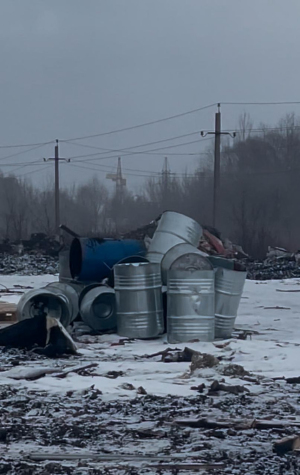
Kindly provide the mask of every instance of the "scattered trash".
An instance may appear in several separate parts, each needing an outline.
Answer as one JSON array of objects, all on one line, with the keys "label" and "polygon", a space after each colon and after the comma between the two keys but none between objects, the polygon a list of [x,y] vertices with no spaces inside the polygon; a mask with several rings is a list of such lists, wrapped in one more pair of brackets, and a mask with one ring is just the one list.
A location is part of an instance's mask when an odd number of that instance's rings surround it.
[{"label": "scattered trash", "polygon": [[227,392],[236,395],[246,392],[250,392],[249,389],[243,386],[239,385],[231,385],[233,386],[223,384],[218,381],[214,381],[211,386],[209,390],[210,395],[216,392],[221,391]]},{"label": "scattered trash", "polygon": [[193,374],[196,370],[206,368],[211,368],[218,365],[220,363],[219,359],[214,356],[210,354],[203,353],[199,353],[197,354],[193,354],[191,362],[190,369],[191,374]]},{"label": "scattered trash", "polygon": [[57,319],[47,316],[36,316],[27,320],[23,320],[0,330],[0,346],[4,346],[8,347],[34,349],[38,354],[42,354],[49,357],[53,357],[65,354],[76,354],[77,350],[76,346],[70,335],[68,333]]},{"label": "scattered trash", "polygon": [[300,452],[300,437],[297,435],[292,435],[292,436],[281,439],[274,442],[273,448],[274,452],[278,455],[283,455],[287,453],[287,452],[296,451]]}]

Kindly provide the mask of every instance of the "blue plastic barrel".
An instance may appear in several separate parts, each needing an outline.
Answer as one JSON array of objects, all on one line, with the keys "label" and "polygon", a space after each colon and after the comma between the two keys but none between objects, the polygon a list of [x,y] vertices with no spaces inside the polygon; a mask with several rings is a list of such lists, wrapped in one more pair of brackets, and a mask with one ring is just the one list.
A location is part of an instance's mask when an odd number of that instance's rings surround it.
[{"label": "blue plastic barrel", "polygon": [[138,256],[145,256],[146,251],[145,246],[143,241],[133,240],[117,240],[109,239],[87,238],[75,238],[71,244],[70,253],[70,271],[73,279],[83,282],[100,282],[109,276],[112,268],[115,264],[124,259],[133,255]]}]

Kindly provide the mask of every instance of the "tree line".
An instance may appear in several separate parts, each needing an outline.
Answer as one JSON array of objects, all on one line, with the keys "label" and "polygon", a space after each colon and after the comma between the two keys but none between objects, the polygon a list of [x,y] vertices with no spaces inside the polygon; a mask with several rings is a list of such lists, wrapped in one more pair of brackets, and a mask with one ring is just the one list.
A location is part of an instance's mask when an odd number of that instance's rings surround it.
[{"label": "tree line", "polygon": [[[281,119],[275,128],[262,124],[255,130],[249,116],[245,113],[240,119],[237,137],[230,142],[223,142],[221,156],[221,180],[219,224],[219,230],[223,236],[241,245],[252,257],[264,258],[268,245],[283,246],[295,251],[300,247],[300,224],[298,212],[300,200],[300,165],[299,161],[300,147],[300,120],[294,114],[290,114]],[[199,165],[193,174],[165,174],[160,177],[146,179],[142,194],[135,195],[127,189],[122,193],[109,193],[104,184],[96,177],[83,184],[62,189],[60,197],[61,207],[61,222],[81,235],[98,236],[114,236],[142,226],[154,219],[165,210],[174,210],[190,216],[203,224],[210,225],[212,220],[213,174],[213,150],[207,150],[207,159],[199,161]],[[30,182],[1,174],[0,179],[0,238],[15,241],[29,238],[32,232],[42,232],[49,235],[55,234],[54,221],[54,192],[52,184],[43,189],[35,188]]]}]

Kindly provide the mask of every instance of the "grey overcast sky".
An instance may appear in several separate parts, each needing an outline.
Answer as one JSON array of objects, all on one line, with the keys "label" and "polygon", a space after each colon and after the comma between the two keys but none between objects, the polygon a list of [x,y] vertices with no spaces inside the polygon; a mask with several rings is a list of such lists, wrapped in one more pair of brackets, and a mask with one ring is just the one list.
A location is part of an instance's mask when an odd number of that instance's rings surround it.
[{"label": "grey overcast sky", "polygon": [[[230,101],[239,102],[298,101],[300,84],[300,0],[47,0],[0,0],[0,57],[1,63],[0,86],[0,146],[44,142],[56,139],[68,139],[105,132],[166,117],[213,103]],[[116,166],[118,153],[107,154],[93,147],[120,149],[213,128],[215,108],[215,107],[154,125],[91,139],[77,140],[77,144],[61,143],[60,152],[65,158],[100,152],[99,156],[73,158],[70,164],[61,164],[61,184],[67,186],[74,182],[80,183],[96,175],[110,185],[104,176]],[[137,154],[124,157],[122,163],[129,186],[137,191],[143,184],[143,175],[161,171],[164,155],[168,155],[172,171],[179,173],[187,169],[192,173],[202,155],[190,155],[206,150],[209,141],[156,151],[157,155]],[[53,177],[53,164],[42,164],[42,157],[53,156],[53,144],[24,153],[26,148],[0,148],[0,167],[5,174],[15,170],[15,175],[30,178],[38,187]],[[300,105],[278,106],[235,106],[223,105],[222,110],[222,126],[227,129],[236,127],[239,115],[244,111],[249,112],[257,126],[262,120],[273,126],[283,114],[294,111],[300,115]],[[199,140],[199,135],[191,136],[138,149],[147,150]],[[39,161],[30,167],[24,163]]]}]

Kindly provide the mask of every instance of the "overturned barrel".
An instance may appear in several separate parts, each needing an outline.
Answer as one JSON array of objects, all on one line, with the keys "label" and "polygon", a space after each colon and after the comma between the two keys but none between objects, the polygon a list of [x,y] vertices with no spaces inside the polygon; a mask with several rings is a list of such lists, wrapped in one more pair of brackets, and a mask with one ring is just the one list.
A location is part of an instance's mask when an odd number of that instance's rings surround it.
[{"label": "overturned barrel", "polygon": [[165,254],[174,246],[178,244],[188,243],[197,247],[202,233],[202,228],[196,221],[184,215],[172,211],[168,211],[163,213],[148,249],[147,256],[150,262],[161,262]]},{"label": "overturned barrel", "polygon": [[168,272],[171,268],[181,270],[211,270],[211,265],[207,258],[207,254],[206,254],[190,244],[185,243],[181,243],[171,248],[164,256],[161,263],[162,279],[163,284],[166,285],[167,283],[167,276]]},{"label": "overturned barrel", "polygon": [[75,319],[78,314],[78,295],[75,289],[69,285],[64,283],[52,283],[43,288],[31,290],[23,295],[20,300],[17,307],[17,316],[18,320],[22,320],[35,317],[39,315],[48,316],[58,319],[65,328]]},{"label": "overturned barrel", "polygon": [[144,256],[146,251],[143,241],[133,240],[124,240],[79,238],[75,238],[72,242],[70,250],[70,270],[72,278],[84,282],[100,282],[109,276],[111,270],[115,264],[125,258],[133,255]]},{"label": "overturned barrel", "polygon": [[117,330],[119,335],[131,338],[138,338],[143,339],[156,337],[164,331],[163,318],[162,291],[160,265],[152,263],[129,263],[125,264],[116,265],[114,269],[115,279],[116,305],[117,313]]},{"label": "overturned barrel", "polygon": [[223,339],[230,338],[233,330],[246,278],[247,273],[242,271],[236,271],[225,268],[219,267],[215,270],[215,334],[216,338],[221,338]]},{"label": "overturned barrel", "polygon": [[214,311],[214,274],[213,270],[174,270],[172,269],[168,271],[167,310],[167,338],[169,343],[173,343],[188,342],[192,340],[209,341],[213,341],[214,337],[215,320]]},{"label": "overturned barrel", "polygon": [[84,289],[80,297],[80,314],[84,322],[94,331],[102,332],[115,329],[117,325],[116,316],[116,310],[115,293],[114,289],[104,285],[98,286],[100,285],[95,286],[89,286]]}]

